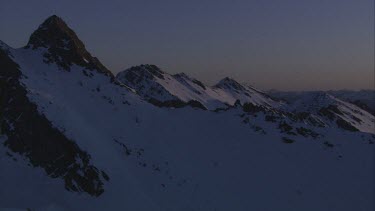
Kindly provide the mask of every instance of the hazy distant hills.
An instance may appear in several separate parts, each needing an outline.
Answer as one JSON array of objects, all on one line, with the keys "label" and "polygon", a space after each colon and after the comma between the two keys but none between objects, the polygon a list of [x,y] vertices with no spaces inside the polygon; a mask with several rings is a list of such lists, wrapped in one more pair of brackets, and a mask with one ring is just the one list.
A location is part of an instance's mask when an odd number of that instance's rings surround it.
[{"label": "hazy distant hills", "polygon": [[115,76],[96,58],[87,51],[84,44],[62,19],[52,15],[33,33],[27,46],[17,49],[12,48],[0,41],[0,170],[0,208],[22,210],[222,210],[373,210],[374,189],[373,182],[375,118],[371,111],[371,94],[356,94],[352,92],[265,93],[253,87],[241,84],[230,78],[225,78],[212,87],[184,74],[171,75],[154,65],[142,65],[129,68]]}]

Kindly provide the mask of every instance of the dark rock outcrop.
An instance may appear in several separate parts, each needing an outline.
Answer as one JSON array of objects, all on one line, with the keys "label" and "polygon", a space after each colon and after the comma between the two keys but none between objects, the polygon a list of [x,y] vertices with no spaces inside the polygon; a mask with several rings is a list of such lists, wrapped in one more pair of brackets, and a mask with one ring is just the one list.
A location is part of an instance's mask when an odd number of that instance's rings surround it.
[{"label": "dark rock outcrop", "polygon": [[199,108],[203,110],[207,110],[208,109],[199,102],[194,100],[193,100],[186,102],[184,102],[180,100],[176,100],[160,101],[156,100],[158,99],[152,98],[147,101],[154,105],[160,107],[167,107],[176,108],[180,108],[188,106],[190,106],[194,108]]},{"label": "dark rock outcrop", "polygon": [[335,121],[338,127],[349,131],[358,131],[358,129],[338,115],[343,115],[343,114],[336,105],[330,105],[327,107],[323,108],[319,110],[319,115],[324,116],[331,120],[332,121],[336,120]]},{"label": "dark rock outcrop", "polygon": [[246,112],[250,113],[265,112],[266,110],[266,108],[262,106],[255,105],[251,103],[244,103],[243,106],[243,111]]},{"label": "dark rock outcrop", "polygon": [[366,111],[375,116],[375,107],[371,107],[365,103],[359,100],[354,100],[356,101],[352,101],[350,102],[362,109]]},{"label": "dark rock outcrop", "polygon": [[[137,66],[133,66],[126,70],[126,74],[124,74],[129,82],[138,83],[142,81],[134,81],[135,79],[139,80],[143,79],[147,79],[152,80],[154,76],[155,77],[162,79],[164,79],[164,75],[163,77],[164,72],[158,67],[155,65],[148,64],[144,64]],[[118,74],[121,75],[121,73]]]}]

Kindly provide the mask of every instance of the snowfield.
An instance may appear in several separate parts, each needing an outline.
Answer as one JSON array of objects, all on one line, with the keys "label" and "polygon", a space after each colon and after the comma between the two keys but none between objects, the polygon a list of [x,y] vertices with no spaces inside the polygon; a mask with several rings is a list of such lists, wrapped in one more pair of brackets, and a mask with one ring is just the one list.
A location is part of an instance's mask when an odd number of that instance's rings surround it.
[{"label": "snowfield", "polygon": [[[104,192],[98,196],[93,196],[83,191],[67,191],[63,179],[50,177],[43,168],[31,165],[27,155],[14,152],[4,144],[8,139],[7,134],[0,135],[0,210],[122,210],[160,210],[181,211],[234,210],[239,211],[256,210],[353,211],[365,211],[374,210],[374,144],[375,139],[374,116],[351,104],[327,95],[323,98],[324,102],[312,101],[318,104],[318,108],[312,107],[310,95],[292,104],[274,100],[257,90],[248,88],[242,92],[234,92],[227,78],[216,86],[203,88],[186,75],[173,76],[163,72],[164,80],[154,77],[141,83],[147,88],[141,90],[136,82],[117,81],[104,73],[73,63],[68,72],[55,62],[45,63],[45,55],[49,50],[45,47],[12,49],[1,42],[0,51],[8,52],[9,58],[19,65],[22,76],[19,82],[27,92],[28,99],[36,106],[39,113],[50,121],[52,126],[90,155],[90,162],[109,176],[108,181],[104,181]],[[319,118],[328,124],[322,128],[303,121],[293,120],[287,112],[310,112],[318,118],[320,110],[326,102],[330,105],[337,105],[342,114],[338,113],[334,118],[341,118],[360,131],[345,130],[323,116]],[[196,100],[202,103],[208,110],[186,106],[181,108],[158,107],[148,102],[147,90],[151,87],[162,87],[163,95],[151,95],[159,100],[167,99]],[[245,105],[233,105],[236,99],[264,109],[256,112],[246,111]],[[267,120],[271,114],[280,119],[276,121]],[[86,63],[93,62],[87,58],[83,58]],[[224,109],[220,111],[211,111],[219,107]],[[279,126],[288,124],[293,128]],[[243,93],[250,93],[246,99]],[[197,89],[201,94],[192,91]]]}]

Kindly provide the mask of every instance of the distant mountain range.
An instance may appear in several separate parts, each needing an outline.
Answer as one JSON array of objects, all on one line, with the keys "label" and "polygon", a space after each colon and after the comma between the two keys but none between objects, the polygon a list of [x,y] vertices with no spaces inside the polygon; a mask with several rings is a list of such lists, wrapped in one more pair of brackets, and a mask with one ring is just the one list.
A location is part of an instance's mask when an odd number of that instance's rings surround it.
[{"label": "distant mountain range", "polygon": [[246,103],[250,103],[254,105],[268,107],[279,107],[281,103],[273,100],[266,94],[252,87],[243,85],[228,77],[223,79],[217,84],[214,86],[208,86],[197,80],[183,73],[172,75],[164,72],[154,65],[139,65],[141,66],[132,67],[122,72],[118,73],[116,77],[119,81],[133,89],[143,98],[154,104],[161,105],[168,105],[168,103],[173,102],[180,105],[195,102],[196,105],[204,109],[213,110],[233,106],[237,100]]},{"label": "distant mountain range", "polygon": [[87,51],[84,44],[62,19],[52,15],[33,32],[26,47],[15,49],[0,41],[0,167],[0,209],[25,210],[338,210],[372,210],[374,197],[373,180],[375,125],[373,91],[355,92],[306,92],[302,93],[276,92],[266,93],[250,86],[241,84],[230,78],[224,78],[213,86],[208,86],[184,73],[171,75],[154,65],[146,64],[132,67],[115,75]]},{"label": "distant mountain range", "polygon": [[268,94],[276,98],[284,100],[284,101],[293,102],[302,96],[307,94],[320,93],[326,93],[339,99],[353,104],[374,115],[375,115],[375,90],[364,90],[354,91],[344,90],[341,90],[337,91],[331,91],[321,92],[323,91],[318,92],[316,91],[294,92],[272,91],[268,92]]}]

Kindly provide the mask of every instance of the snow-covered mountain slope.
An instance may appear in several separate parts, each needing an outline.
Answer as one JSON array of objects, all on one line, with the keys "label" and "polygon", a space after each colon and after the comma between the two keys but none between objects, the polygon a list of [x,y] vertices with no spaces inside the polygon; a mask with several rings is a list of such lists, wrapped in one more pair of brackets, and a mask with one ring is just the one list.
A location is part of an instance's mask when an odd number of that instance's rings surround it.
[{"label": "snow-covered mountain slope", "polygon": [[[370,113],[375,114],[375,90],[361,90],[357,91],[343,90],[339,90],[337,91],[329,91],[325,92],[343,101],[345,101],[354,104]],[[289,101],[294,101],[301,96],[305,94],[311,93],[315,93],[310,91],[300,92],[295,92],[289,91],[291,92],[275,91],[270,91],[268,94],[276,98],[283,99]]]},{"label": "snow-covered mountain slope", "polygon": [[206,86],[201,82],[188,76],[185,73],[173,75],[164,72],[154,65],[143,65],[130,68],[119,73],[116,77],[119,81],[135,90],[140,95],[145,99],[154,104],[160,106],[166,105],[167,106],[179,107],[185,104],[190,104],[196,107],[206,108],[212,110],[233,106],[238,99],[242,104],[249,103],[253,105],[281,111],[307,113],[312,115],[318,121],[328,122],[326,124],[336,124],[341,127],[350,130],[358,130],[372,133],[375,120],[374,116],[368,112],[352,104],[343,101],[323,92],[308,92],[298,95],[290,95],[286,94],[286,100],[291,102],[291,104],[284,103],[282,100],[275,100],[266,94],[250,86],[243,85],[230,78],[224,78],[219,83],[212,87]]},{"label": "snow-covered mountain slope", "polygon": [[[33,48],[13,49],[0,42],[0,143],[0,208],[42,210],[224,210],[373,210],[374,187],[374,135],[366,132],[344,130],[334,124],[326,124],[322,127],[310,120],[310,116],[249,103],[214,112],[190,107],[174,109],[154,106],[128,88],[119,83],[99,65],[88,65],[81,63],[82,55],[78,55],[74,60],[61,60],[59,53],[55,54],[59,60],[48,60],[51,50],[60,52],[62,45],[51,49],[50,44]],[[52,24],[41,28],[48,31],[50,26],[61,32],[48,39],[59,40],[66,29]],[[53,16],[46,23],[55,23],[63,20]]]},{"label": "snow-covered mountain slope", "polygon": [[352,91],[343,90],[339,91],[329,91],[328,93],[342,100],[352,103],[374,115],[375,115],[375,90],[368,90]]},{"label": "snow-covered mountain slope", "polygon": [[251,103],[254,105],[269,107],[279,107],[282,103],[273,100],[264,93],[250,86],[246,86],[242,85],[230,78],[225,78],[216,85],[211,87],[205,85],[201,82],[195,79],[190,77],[183,73],[171,75],[161,70],[156,65],[140,65],[128,69],[117,74],[116,78],[124,84],[134,89],[144,98],[153,102],[158,102],[181,101],[187,103],[192,101],[200,103],[204,108],[211,110],[228,107],[228,105],[233,106],[238,99],[242,103]]},{"label": "snow-covered mountain slope", "polygon": [[320,92],[302,92],[296,93],[290,92],[274,94],[275,97],[278,97],[290,103],[284,105],[281,109],[293,112],[306,112],[311,114],[317,116],[325,118],[325,123],[336,123],[338,126],[348,130],[358,130],[364,132],[374,133],[375,128],[375,117],[370,113],[353,104],[346,102],[335,97],[328,93],[319,91]]}]

